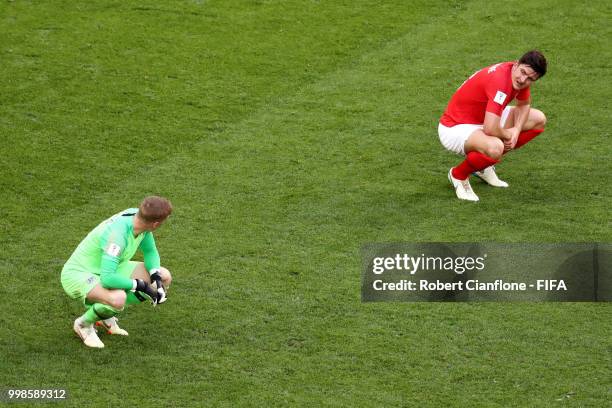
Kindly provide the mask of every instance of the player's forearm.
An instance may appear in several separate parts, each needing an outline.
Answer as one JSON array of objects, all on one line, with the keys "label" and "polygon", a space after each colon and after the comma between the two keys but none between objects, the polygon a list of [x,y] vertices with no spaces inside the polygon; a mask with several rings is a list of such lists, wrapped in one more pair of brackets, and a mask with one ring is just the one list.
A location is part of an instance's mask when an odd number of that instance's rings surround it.
[{"label": "player's forearm", "polygon": [[109,289],[116,289],[131,290],[133,287],[133,279],[127,278],[119,275],[115,273],[116,274],[107,274],[101,275],[101,283],[104,288]]},{"label": "player's forearm", "polygon": [[523,129],[523,127],[528,118],[530,109],[530,105],[528,104],[524,104],[522,105],[517,105],[515,108],[516,110],[514,127],[518,128],[519,129]]},{"label": "player's forearm", "polygon": [[512,136],[511,132],[501,126],[501,117],[496,114],[487,111],[485,115],[483,126],[483,132],[488,135],[496,137],[504,141],[511,140]]},{"label": "player's forearm", "polygon": [[160,257],[156,247],[155,242],[153,236],[149,233],[143,240],[140,246],[143,253],[145,268],[150,272],[153,270],[160,268]]},{"label": "player's forearm", "polygon": [[118,289],[131,290],[133,285],[133,280],[129,278],[122,276],[117,273],[118,259],[105,255],[102,258],[101,265],[100,282],[103,287],[109,289]]},{"label": "player's forearm", "polygon": [[486,125],[486,123],[483,129],[483,130],[485,134],[496,137],[502,140],[503,141],[510,140],[512,136],[512,134],[506,129],[502,128],[499,124],[495,125]]},{"label": "player's forearm", "polygon": [[159,255],[156,250],[154,253],[150,253],[149,255],[144,254],[144,262],[146,270],[150,272],[152,271],[160,268],[160,259]]}]

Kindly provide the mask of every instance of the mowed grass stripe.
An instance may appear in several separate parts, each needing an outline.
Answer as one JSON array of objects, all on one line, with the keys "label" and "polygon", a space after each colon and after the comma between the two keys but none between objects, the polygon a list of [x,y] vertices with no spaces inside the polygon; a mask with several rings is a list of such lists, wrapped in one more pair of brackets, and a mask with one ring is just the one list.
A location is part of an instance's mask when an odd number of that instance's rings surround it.
[{"label": "mowed grass stripe", "polygon": [[136,166],[148,167],[165,160],[178,150],[188,151],[195,141],[213,136],[255,111],[261,105],[352,61],[355,57],[404,32],[406,26],[425,18],[423,9],[433,10],[426,1],[400,7],[415,11],[405,19],[391,7],[381,5],[373,15],[368,4],[351,3],[328,6],[298,2],[235,4],[226,2],[184,3],[145,6],[135,3],[84,4],[62,3],[31,5],[24,3],[4,4],[6,45],[2,50],[7,62],[0,67],[5,78],[1,104],[7,160],[0,163],[4,175],[0,186],[10,193],[0,209],[11,216],[0,221],[0,227],[7,231],[0,240],[14,241],[20,239],[14,228],[22,223],[32,228],[63,211],[87,205],[92,195],[109,190],[131,175]]}]

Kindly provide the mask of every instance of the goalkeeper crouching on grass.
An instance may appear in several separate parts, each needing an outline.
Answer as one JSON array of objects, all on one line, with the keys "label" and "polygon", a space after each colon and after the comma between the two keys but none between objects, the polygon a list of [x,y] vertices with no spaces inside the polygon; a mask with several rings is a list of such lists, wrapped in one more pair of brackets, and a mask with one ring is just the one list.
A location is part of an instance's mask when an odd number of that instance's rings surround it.
[{"label": "goalkeeper crouching on grass", "polygon": [[[81,242],[64,266],[61,275],[61,283],[66,293],[72,298],[81,301],[88,310],[74,321],[74,331],[83,341],[86,346],[100,348],[105,346],[98,337],[94,324],[103,327],[111,334],[127,335],[129,334],[118,326],[116,317],[126,305],[140,303],[149,299],[154,305],[166,302],[166,292],[171,282],[171,276],[168,270],[160,266],[160,259],[152,233],[168,218],[172,211],[171,203],[165,198],[154,196],[145,198],[138,208],[127,209],[102,222]],[[138,248],[142,251],[145,263],[130,261]]]}]

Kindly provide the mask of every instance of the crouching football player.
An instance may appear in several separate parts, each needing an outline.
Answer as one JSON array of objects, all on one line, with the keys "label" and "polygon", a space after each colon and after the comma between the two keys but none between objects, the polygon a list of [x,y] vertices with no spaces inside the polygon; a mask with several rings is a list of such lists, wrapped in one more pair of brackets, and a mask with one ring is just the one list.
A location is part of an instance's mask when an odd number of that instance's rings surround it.
[{"label": "crouching football player", "polygon": [[[140,303],[148,299],[154,304],[165,303],[167,290],[171,282],[171,276],[168,270],[160,266],[160,259],[152,232],[159,228],[172,212],[171,202],[164,198],[155,196],[145,197],[138,208],[131,208],[123,211],[104,221],[91,231],[78,246],[64,266],[61,275],[61,282],[64,290],[71,298],[80,300],[87,309],[84,314],[76,319],[73,326],[75,332],[83,341],[86,346],[100,348],[105,347],[97,335],[94,325],[102,326],[109,334],[128,335],[127,331],[118,326],[116,317],[126,305]],[[143,252],[144,263],[131,261],[138,248]]]},{"label": "crouching football player", "polygon": [[[497,187],[509,187],[507,183],[498,178],[494,165],[500,161],[503,155],[524,145],[544,131],[546,120],[544,113],[531,107],[531,99],[530,86],[546,74],[547,61],[539,51],[533,50],[525,54],[517,61],[503,62],[485,68],[475,73],[462,84],[452,97],[440,121],[438,129],[440,140],[445,149],[466,157],[459,165],[450,169],[448,177],[459,199],[478,202],[478,197],[473,191],[468,178],[474,174],[490,185]],[[507,106],[515,97],[517,101],[516,106]]]}]

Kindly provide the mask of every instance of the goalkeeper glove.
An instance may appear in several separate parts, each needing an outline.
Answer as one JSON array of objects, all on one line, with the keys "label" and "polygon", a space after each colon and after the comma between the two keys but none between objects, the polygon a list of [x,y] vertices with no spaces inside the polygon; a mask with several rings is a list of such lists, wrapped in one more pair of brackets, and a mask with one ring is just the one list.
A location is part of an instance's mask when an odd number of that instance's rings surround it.
[{"label": "goalkeeper glove", "polygon": [[163,286],[162,279],[157,269],[150,277],[151,279],[151,282],[155,282],[156,284],[158,298],[157,296],[157,303],[159,304],[163,303],[167,300],[167,296],[165,287]]},{"label": "goalkeeper glove", "polygon": [[134,279],[133,284],[132,291],[135,292],[137,291],[146,294],[151,300],[153,305],[156,305],[158,302],[158,292],[150,285],[144,281],[140,279]]}]

